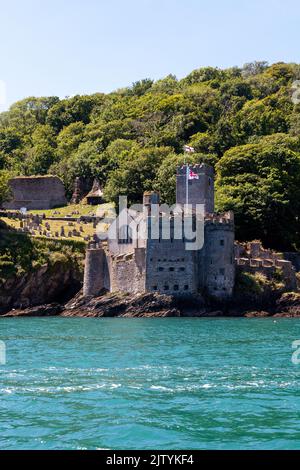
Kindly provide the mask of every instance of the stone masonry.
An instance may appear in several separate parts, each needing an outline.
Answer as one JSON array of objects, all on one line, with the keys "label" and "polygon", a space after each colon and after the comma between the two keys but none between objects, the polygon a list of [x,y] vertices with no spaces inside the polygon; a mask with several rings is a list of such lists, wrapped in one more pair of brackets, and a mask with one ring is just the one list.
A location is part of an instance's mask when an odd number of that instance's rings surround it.
[{"label": "stone masonry", "polygon": [[65,189],[62,180],[56,176],[35,176],[33,177],[18,177],[12,178],[9,182],[12,194],[12,200],[4,204],[4,208],[8,209],[17,210],[23,208],[23,207],[29,210],[48,209],[68,204],[65,194]]},{"label": "stone masonry", "polygon": [[[214,186],[213,169],[205,164],[190,167],[182,166],[177,169],[176,203],[181,212],[166,213],[164,207],[160,205],[159,194],[155,192],[145,193],[143,204],[144,211],[142,219],[139,219],[137,230],[142,230],[143,225],[148,235],[145,239],[132,240],[129,232],[124,236],[124,229],[120,238],[112,240],[108,236],[108,242],[98,246],[89,248],[87,252],[84,285],[84,294],[94,296],[102,290],[128,292],[132,293],[155,292],[177,296],[185,296],[202,293],[222,299],[229,298],[232,294],[235,278],[234,245],[234,219],[232,213],[214,214]],[[202,247],[192,250],[187,250],[187,241],[184,235],[180,238],[174,236],[174,228],[178,220],[185,221],[186,214],[186,202],[191,205],[192,217],[192,224],[196,223],[196,217],[195,208],[197,204],[203,206],[204,242]],[[153,206],[158,206],[158,236],[153,239],[150,235],[154,217],[150,210]],[[167,221],[170,226],[170,232],[166,240],[162,233],[162,226]],[[193,178],[188,177],[191,170]]]},{"label": "stone masonry", "polygon": [[237,268],[238,271],[248,272],[253,274],[257,273],[261,273],[269,279],[271,278],[279,271],[286,284],[287,289],[292,291],[297,289],[296,270],[292,262],[286,259],[284,254],[275,252],[275,251],[263,248],[260,241],[253,241],[245,244],[237,243],[235,245],[235,256]]}]

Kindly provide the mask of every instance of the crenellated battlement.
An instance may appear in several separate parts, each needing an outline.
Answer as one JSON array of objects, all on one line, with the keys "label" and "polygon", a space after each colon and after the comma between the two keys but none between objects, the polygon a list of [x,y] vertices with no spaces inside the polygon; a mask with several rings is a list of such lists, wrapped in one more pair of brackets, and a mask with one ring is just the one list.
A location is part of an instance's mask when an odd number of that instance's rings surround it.
[{"label": "crenellated battlement", "polygon": [[215,214],[206,214],[205,217],[205,222],[209,224],[209,223],[215,225],[234,225],[234,216],[233,211],[229,211],[224,213],[219,214],[213,213]]}]

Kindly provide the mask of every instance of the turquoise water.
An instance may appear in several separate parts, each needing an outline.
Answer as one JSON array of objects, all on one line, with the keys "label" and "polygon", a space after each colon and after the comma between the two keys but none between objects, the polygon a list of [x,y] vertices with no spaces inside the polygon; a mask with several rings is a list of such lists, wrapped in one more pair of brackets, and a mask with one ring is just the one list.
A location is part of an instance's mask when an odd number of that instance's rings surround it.
[{"label": "turquoise water", "polygon": [[7,364],[0,367],[0,449],[300,449],[300,366],[292,363],[292,342],[300,338],[300,321],[295,319],[99,319],[27,318],[23,319],[0,319],[0,340],[5,341],[7,350]]}]

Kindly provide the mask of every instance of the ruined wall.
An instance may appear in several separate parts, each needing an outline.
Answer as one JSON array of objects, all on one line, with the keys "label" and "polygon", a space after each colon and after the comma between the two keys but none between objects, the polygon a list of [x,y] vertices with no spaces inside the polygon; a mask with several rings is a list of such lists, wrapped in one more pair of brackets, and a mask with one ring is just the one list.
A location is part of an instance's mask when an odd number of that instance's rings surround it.
[{"label": "ruined wall", "polygon": [[258,273],[265,275],[268,279],[272,279],[276,275],[276,271],[280,270],[284,281],[288,290],[297,290],[296,271],[291,261],[284,259],[284,254],[275,252],[275,251],[268,249],[264,249],[260,241],[255,241],[243,244],[235,243],[235,261],[237,268],[240,272],[248,272],[253,274]]},{"label": "ruined wall", "polygon": [[235,279],[234,244],[234,225],[232,217],[215,216],[210,220],[206,221],[205,228],[205,245],[203,250],[199,254],[199,287],[204,289],[209,295],[222,298],[231,296],[233,291]]},{"label": "ruined wall", "polygon": [[41,176],[39,177],[18,177],[11,179],[9,183],[13,196],[12,200],[4,204],[4,207],[8,209],[19,209],[23,207],[27,208],[28,210],[37,209],[49,209],[67,204],[67,200],[65,194],[65,189],[61,179],[55,176]]},{"label": "ruined wall", "polygon": [[70,202],[73,204],[78,204],[88,193],[91,190],[93,182],[92,178],[84,177],[76,177],[74,183],[74,189],[72,197]]}]

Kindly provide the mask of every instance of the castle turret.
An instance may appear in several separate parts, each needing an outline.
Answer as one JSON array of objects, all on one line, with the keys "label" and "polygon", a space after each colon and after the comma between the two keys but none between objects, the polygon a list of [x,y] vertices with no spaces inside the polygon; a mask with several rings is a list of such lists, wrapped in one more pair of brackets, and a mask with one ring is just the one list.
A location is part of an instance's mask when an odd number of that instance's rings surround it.
[{"label": "castle turret", "polygon": [[102,247],[98,244],[94,244],[89,246],[86,252],[85,267],[84,273],[83,296],[97,296],[105,287],[105,253]]},{"label": "castle turret", "polygon": [[177,168],[176,185],[176,203],[179,205],[190,204],[194,206],[198,204],[204,205],[204,213],[214,213],[214,171],[212,167],[206,164],[197,164],[195,165],[184,165]]},{"label": "castle turret", "polygon": [[209,295],[219,298],[228,298],[232,295],[235,279],[234,241],[234,219],[232,211],[227,213],[218,215],[213,215],[205,220],[205,245],[201,254],[202,258],[200,262],[201,267],[199,281]]}]

